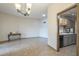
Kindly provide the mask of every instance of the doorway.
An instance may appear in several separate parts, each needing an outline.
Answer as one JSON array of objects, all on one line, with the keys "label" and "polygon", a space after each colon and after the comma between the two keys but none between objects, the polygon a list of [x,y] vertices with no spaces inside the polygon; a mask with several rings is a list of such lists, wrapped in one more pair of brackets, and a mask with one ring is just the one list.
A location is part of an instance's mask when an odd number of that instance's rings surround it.
[{"label": "doorway", "polygon": [[[74,45],[75,46],[75,50],[76,50],[77,40],[77,10],[76,9],[77,5],[73,5],[75,6],[72,6],[62,11],[57,14],[58,28],[58,33],[56,34],[58,34],[57,38],[58,36],[57,44],[58,42],[57,46],[58,50],[56,51],[60,51],[60,49],[66,47]],[[72,48],[73,48],[73,47],[72,46]],[[75,52],[76,54],[76,51]]]}]

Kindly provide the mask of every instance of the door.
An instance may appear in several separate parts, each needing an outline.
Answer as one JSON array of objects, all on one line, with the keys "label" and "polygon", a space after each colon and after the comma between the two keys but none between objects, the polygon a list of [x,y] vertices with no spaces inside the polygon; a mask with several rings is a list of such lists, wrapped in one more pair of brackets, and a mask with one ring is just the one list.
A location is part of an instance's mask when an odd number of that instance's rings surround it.
[{"label": "door", "polygon": [[78,57],[79,55],[79,3],[78,3],[76,8],[77,10],[77,28],[76,26],[77,30],[77,52],[76,50]]}]

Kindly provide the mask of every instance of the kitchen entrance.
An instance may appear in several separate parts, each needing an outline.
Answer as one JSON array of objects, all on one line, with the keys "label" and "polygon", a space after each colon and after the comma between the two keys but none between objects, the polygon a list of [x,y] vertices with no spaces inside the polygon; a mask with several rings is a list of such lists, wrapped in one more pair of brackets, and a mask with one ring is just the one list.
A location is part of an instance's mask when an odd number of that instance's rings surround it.
[{"label": "kitchen entrance", "polygon": [[[58,52],[60,48],[62,48],[74,45],[72,48],[73,49],[75,47],[74,51],[75,50],[76,50],[76,46],[77,32],[77,23],[76,19],[77,21],[77,16],[76,5],[75,5],[71,7],[65,10],[64,10],[61,12],[57,14],[58,24]],[[76,53],[76,51],[74,52]]]}]

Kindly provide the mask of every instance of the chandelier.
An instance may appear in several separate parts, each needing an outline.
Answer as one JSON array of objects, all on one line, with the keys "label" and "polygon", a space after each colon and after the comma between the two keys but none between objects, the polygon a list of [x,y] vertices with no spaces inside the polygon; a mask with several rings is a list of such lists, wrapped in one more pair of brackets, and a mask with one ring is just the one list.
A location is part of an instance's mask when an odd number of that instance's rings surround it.
[{"label": "chandelier", "polygon": [[29,16],[31,12],[31,8],[32,4],[28,3],[16,3],[15,5],[17,12],[18,12],[23,15],[25,16]]}]

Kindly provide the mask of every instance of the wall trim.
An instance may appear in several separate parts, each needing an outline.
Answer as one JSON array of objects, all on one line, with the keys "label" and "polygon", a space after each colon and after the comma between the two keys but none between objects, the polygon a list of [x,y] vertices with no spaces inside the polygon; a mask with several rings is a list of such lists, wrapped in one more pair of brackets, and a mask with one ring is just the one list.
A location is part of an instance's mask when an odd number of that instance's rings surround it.
[{"label": "wall trim", "polygon": [[57,50],[56,49],[52,47],[48,44],[48,47],[52,48],[53,50],[57,52]]}]

